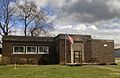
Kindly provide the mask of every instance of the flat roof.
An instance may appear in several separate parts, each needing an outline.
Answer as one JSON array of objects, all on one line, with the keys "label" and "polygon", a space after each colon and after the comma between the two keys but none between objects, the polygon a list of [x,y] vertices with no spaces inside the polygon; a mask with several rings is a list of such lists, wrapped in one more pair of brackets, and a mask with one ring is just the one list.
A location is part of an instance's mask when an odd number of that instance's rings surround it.
[{"label": "flat roof", "polygon": [[54,37],[41,37],[29,36],[3,36],[3,41],[53,41]]}]

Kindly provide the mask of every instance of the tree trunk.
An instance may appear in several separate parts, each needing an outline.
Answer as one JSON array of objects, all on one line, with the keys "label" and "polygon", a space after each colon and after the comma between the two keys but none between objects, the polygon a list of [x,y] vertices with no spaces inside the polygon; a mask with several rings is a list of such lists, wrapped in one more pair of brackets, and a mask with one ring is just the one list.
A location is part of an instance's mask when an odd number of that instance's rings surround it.
[{"label": "tree trunk", "polygon": [[27,36],[26,30],[27,30],[26,26],[24,30],[24,35]]},{"label": "tree trunk", "polygon": [[25,17],[25,23],[24,21],[25,24],[24,35],[27,36],[27,17]]}]

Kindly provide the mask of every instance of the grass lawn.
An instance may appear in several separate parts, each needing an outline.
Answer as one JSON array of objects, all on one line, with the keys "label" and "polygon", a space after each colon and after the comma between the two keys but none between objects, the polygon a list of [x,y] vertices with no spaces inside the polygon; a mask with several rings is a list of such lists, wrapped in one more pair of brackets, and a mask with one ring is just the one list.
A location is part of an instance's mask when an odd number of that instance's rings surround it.
[{"label": "grass lawn", "polygon": [[17,65],[17,67],[15,70],[14,65],[0,66],[0,78],[120,78],[120,64],[117,65],[110,65],[112,66],[108,65],[103,66],[97,65],[92,65],[76,66],[72,67],[68,66],[56,65],[44,65],[36,66],[32,65],[34,66],[30,65]]}]

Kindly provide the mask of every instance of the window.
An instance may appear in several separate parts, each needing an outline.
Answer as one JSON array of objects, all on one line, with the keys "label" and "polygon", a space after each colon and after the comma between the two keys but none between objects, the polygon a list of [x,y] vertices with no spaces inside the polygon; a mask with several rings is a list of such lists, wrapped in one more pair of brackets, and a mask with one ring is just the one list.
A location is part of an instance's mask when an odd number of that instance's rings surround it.
[{"label": "window", "polygon": [[37,47],[35,46],[27,46],[26,48],[26,52],[29,53],[37,53]]},{"label": "window", "polygon": [[39,47],[35,46],[25,46],[27,47],[23,46],[13,46],[13,53],[20,54],[26,53],[27,54],[38,54],[36,53],[43,54],[48,54],[49,52],[49,47],[47,46],[37,46]]},{"label": "window", "polygon": [[38,49],[38,53],[41,54],[48,54],[49,52],[49,47],[47,46],[39,46]]},{"label": "window", "polygon": [[24,53],[25,51],[25,46],[13,46],[13,53],[19,53],[17,54],[21,53]]}]

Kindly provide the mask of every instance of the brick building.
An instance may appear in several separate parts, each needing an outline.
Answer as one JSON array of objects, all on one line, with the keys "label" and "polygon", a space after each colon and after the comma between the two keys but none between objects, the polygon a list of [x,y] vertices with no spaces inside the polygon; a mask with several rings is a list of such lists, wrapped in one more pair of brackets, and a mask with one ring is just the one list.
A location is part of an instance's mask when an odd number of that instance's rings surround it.
[{"label": "brick building", "polygon": [[73,44],[70,44],[67,37],[65,37],[65,34],[60,34],[55,37],[41,37],[23,36],[3,36],[3,50],[2,54],[3,58],[9,58],[6,60],[10,60],[6,63],[22,63],[39,64],[65,64],[70,63],[74,64],[89,63],[99,63],[97,64],[104,63],[113,63],[115,62],[114,51],[114,41],[112,40],[106,40],[94,39],[89,35],[84,35],[68,34],[73,38],[74,42]]}]

